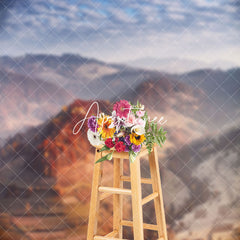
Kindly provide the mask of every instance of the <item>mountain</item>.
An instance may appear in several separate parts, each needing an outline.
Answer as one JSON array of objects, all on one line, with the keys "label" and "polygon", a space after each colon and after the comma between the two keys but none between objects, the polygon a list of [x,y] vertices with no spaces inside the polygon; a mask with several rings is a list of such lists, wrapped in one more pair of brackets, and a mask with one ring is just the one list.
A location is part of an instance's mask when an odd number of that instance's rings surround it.
[{"label": "mountain", "polygon": [[[0,56],[0,66],[6,70],[25,75],[31,75],[32,77],[56,84],[74,93],[76,97],[83,99],[110,99],[120,95],[128,89],[135,88],[144,81],[165,77],[186,83],[197,88],[207,90],[206,93],[214,95],[213,91],[218,87],[217,91],[225,97],[221,99],[226,100],[225,94],[234,94],[234,90],[237,90],[240,76],[239,68],[233,68],[229,70],[220,70],[202,66],[200,70],[196,70],[189,72],[189,70],[185,70],[180,74],[172,74],[168,67],[156,70],[149,70],[147,63],[142,66],[142,68],[130,67],[125,64],[119,64],[107,63],[91,58],[83,57],[77,54],[47,55],[49,54],[28,54],[18,57]],[[188,66],[196,62],[189,60],[185,65]],[[169,58],[164,61],[170,64],[172,60]],[[154,62],[155,59],[146,59],[146,62],[150,61]],[[198,69],[197,65],[194,69]],[[237,97],[239,94],[235,93]]]},{"label": "mountain", "polygon": [[203,61],[184,58],[158,58],[147,57],[143,58],[140,58],[135,60],[129,61],[126,64],[133,67],[137,68],[141,68],[151,70],[156,70],[161,72],[165,72],[173,74],[180,74],[198,69],[202,69],[209,68],[216,69],[218,68],[226,70],[233,67],[237,67],[235,66],[237,65],[232,62],[226,61],[219,61],[211,63],[210,63]]},{"label": "mountain", "polygon": [[[79,239],[85,239],[87,224],[89,204],[91,191],[92,173],[94,161],[94,148],[89,145],[86,134],[86,123],[82,131],[77,135],[73,135],[72,130],[74,126],[79,120],[83,119],[91,103],[91,102],[77,100],[69,106],[63,108],[58,114],[37,127],[31,128],[25,132],[16,135],[8,141],[0,150],[0,213],[0,221],[1,229],[8,229],[3,235],[11,239],[15,238],[38,239],[66,239],[70,240]],[[104,231],[110,228],[110,222],[105,221],[111,217],[111,198],[104,201],[104,207],[101,211],[100,223]],[[105,175],[103,182],[108,186],[112,176],[112,162],[107,162],[104,169]],[[108,112],[109,103],[105,102],[99,102],[101,111]],[[130,207],[128,203],[125,203],[125,213],[128,217]],[[96,113],[92,109],[89,114]]]},{"label": "mountain", "polygon": [[[230,239],[238,232],[240,221],[240,188],[239,184],[240,178],[240,127],[233,127],[224,131],[218,135],[214,134],[209,134],[181,146],[170,147],[165,145],[163,149],[159,149],[159,155],[162,156],[161,151],[165,152],[164,157],[159,157],[160,163],[160,170],[162,182],[164,203],[167,222],[175,235],[175,239],[212,239],[214,231],[219,236],[224,235]],[[153,218],[154,209],[153,205],[144,209],[148,214],[148,221]],[[142,166],[142,177],[150,177],[147,173],[148,169],[146,161]],[[150,193],[152,189],[145,187],[144,192]],[[153,219],[151,223],[155,223]]]},{"label": "mountain", "polygon": [[4,68],[15,72],[20,74],[31,73],[31,76],[39,78],[52,83],[57,84],[68,90],[72,91],[77,96],[82,96],[82,98],[90,98],[94,97],[88,85],[91,81],[102,76],[108,75],[113,73],[118,72],[119,67],[114,67],[103,62],[93,59],[86,58],[79,55],[68,54],[64,54],[60,56],[53,55],[37,54],[26,54],[25,56],[12,58],[7,56],[0,57],[0,65]]},{"label": "mountain", "polygon": [[68,91],[55,84],[25,75],[0,69],[0,110],[1,138],[3,138],[22,130],[29,126],[37,125],[48,118],[50,116],[57,113],[62,106],[69,103],[73,100],[73,95]]},{"label": "mountain", "polygon": [[[175,219],[174,228],[179,239],[187,238],[195,238],[200,237],[204,239],[210,238],[212,233],[218,227],[222,226],[221,233],[229,237],[239,226],[240,220],[240,187],[239,183],[240,179],[240,127],[235,127],[227,130],[218,135],[208,135],[178,149],[173,149],[169,152],[165,166],[175,174],[184,176],[182,179],[184,183],[188,183],[187,186],[193,190],[195,200],[199,205],[193,208],[194,202],[192,200],[187,208],[173,208],[173,219]],[[201,183],[205,182],[205,187],[201,187],[195,181],[196,177]],[[205,199],[206,187],[211,193],[207,200]],[[172,198],[173,204],[176,199]],[[184,194],[184,191],[179,190]],[[225,225],[225,230],[223,230]]]},{"label": "mountain", "polygon": [[0,148],[4,143],[4,139],[2,138],[0,138]]},{"label": "mountain", "polygon": [[[157,89],[153,95],[149,94],[148,100],[146,105],[152,104],[153,105],[160,100],[165,103],[158,110],[163,111],[162,107],[167,105],[170,98],[174,103],[168,105],[175,111],[188,115],[202,123],[203,127],[208,126],[208,131],[219,131],[220,128],[235,125],[240,117],[239,112],[240,97],[239,90],[240,74],[239,67],[225,71],[221,70],[204,69],[180,74],[169,74],[169,73],[130,67],[125,65],[107,63],[75,54],[52,55],[42,54],[27,54],[20,57],[14,57],[4,56],[0,57],[0,65],[4,71],[23,76],[27,78],[38,79],[36,82],[43,81],[63,88],[69,95],[88,100],[93,99],[114,100],[122,98],[137,100],[140,94],[137,97],[135,93],[141,91],[141,95],[144,96],[144,88],[148,89],[151,84]],[[4,115],[2,121],[11,126],[6,127],[5,135],[14,128],[18,121],[17,116],[12,115],[11,120],[6,121]],[[41,122],[44,115],[49,116],[49,114],[44,113],[34,117],[31,123],[36,124]],[[20,119],[28,125],[30,118],[24,116]],[[187,90],[183,89],[184,84],[189,86],[190,98]],[[171,85],[170,90],[166,85]],[[47,108],[47,100],[44,107]],[[65,104],[70,101],[63,101]],[[144,97],[140,98],[145,101]],[[187,110],[192,109],[192,111]]]},{"label": "mountain", "polygon": [[[209,95],[216,95],[216,101],[223,100],[230,96],[239,101],[240,97],[239,92],[240,82],[239,84],[240,74],[240,68],[233,68],[226,71],[221,70],[205,69],[197,70],[189,72],[179,75],[173,75],[176,80],[183,82],[195,87],[203,90]],[[221,101],[220,104],[224,104]]]},{"label": "mountain", "polygon": [[[1,229],[7,229],[6,239],[18,239],[22,237],[38,239],[43,239],[47,236],[52,239],[76,239],[76,233],[79,239],[85,239],[92,177],[94,150],[88,143],[86,135],[86,123],[80,134],[74,137],[72,129],[76,122],[83,119],[92,101],[100,98],[100,110],[107,113],[111,107],[110,103],[121,99],[127,99],[134,103],[138,100],[144,104],[151,118],[163,116],[167,121],[163,126],[167,131],[167,140],[163,148],[159,148],[159,159],[167,221],[171,230],[175,232],[180,239],[188,239],[192,231],[201,231],[201,226],[205,226],[204,235],[214,230],[218,223],[234,223],[239,221],[239,186],[239,125],[240,121],[239,110],[239,89],[240,75],[239,68],[224,71],[220,70],[204,69],[182,74],[170,74],[133,68],[122,65],[110,64],[72,54],[66,54],[61,56],[49,55],[28,55],[16,58],[0,57],[0,97],[0,121],[2,125],[0,142],[0,221]],[[110,198],[103,202],[100,223],[105,233],[110,229],[112,208]],[[107,161],[104,172],[106,185],[111,184],[112,162]],[[143,219],[154,224],[153,206],[149,204],[144,207],[146,214]],[[149,177],[147,162],[143,160],[141,167],[143,177]],[[131,206],[129,198],[124,202],[126,219],[129,215]],[[151,187],[144,185],[143,196],[151,192]],[[84,98],[67,105],[75,95]],[[129,173],[128,162],[124,162],[124,173]],[[9,132],[20,131],[11,137],[5,138]],[[154,239],[153,232],[147,231],[148,239]],[[124,233],[131,239],[131,232],[127,228]]]},{"label": "mountain", "polygon": [[[16,134],[14,137],[8,139],[4,146],[1,149],[1,165],[8,163],[11,160],[22,161],[23,164],[27,163],[27,167],[23,171],[29,171],[36,170],[33,172],[37,175],[42,175],[56,178],[55,171],[55,165],[56,157],[60,163],[61,168],[70,163],[64,160],[65,158],[69,158],[74,162],[80,157],[82,157],[85,153],[90,151],[90,146],[85,142],[86,134],[86,126],[83,127],[81,134],[77,136],[72,133],[73,126],[81,119],[83,119],[91,103],[92,102],[77,100],[68,106],[64,106],[58,114],[50,118],[42,124],[35,127],[30,128],[24,132]],[[22,172],[22,175],[18,175],[13,183],[16,184],[22,179],[26,185],[31,185],[31,175]],[[1,182],[9,181],[9,179],[3,175],[5,174],[10,177],[17,173],[14,171],[10,171],[6,168],[5,170],[1,169],[2,173],[0,178]],[[110,104],[106,102],[99,102],[102,111],[108,112],[107,106]],[[75,155],[68,156],[68,145],[75,151]],[[58,154],[64,153],[64,159],[59,158]],[[16,170],[17,172],[18,167],[13,165],[11,170]],[[92,109],[89,114],[95,113]],[[52,147],[54,148],[52,152]]]},{"label": "mountain", "polygon": [[221,118],[221,119],[230,124],[233,124],[235,119],[239,119],[240,115],[239,109],[240,99],[240,68],[234,68],[226,71],[219,70],[205,69],[194,71],[180,75],[175,75],[173,78],[181,82],[188,84],[194,88],[204,90],[206,97],[203,103],[207,106],[213,105],[216,111],[208,113],[217,119]]},{"label": "mountain", "polygon": [[[5,214],[0,216],[1,225],[5,228],[14,225],[15,229],[14,233],[22,231],[22,235],[43,238],[51,231],[53,239],[63,239],[70,231],[69,239],[74,239],[76,233],[83,237],[86,232],[92,176],[94,153],[94,148],[89,145],[86,134],[86,123],[81,132],[77,135],[72,134],[73,127],[79,120],[83,119],[91,103],[90,101],[77,100],[68,106],[63,108],[58,114],[42,124],[10,138],[0,150],[0,193],[0,210]],[[230,206],[237,211],[239,202],[238,189],[239,169],[239,142],[240,132],[239,128],[232,128],[218,136],[210,134],[197,139],[192,142],[182,142],[181,147],[170,139],[159,152],[160,167],[167,221],[170,226],[177,234],[187,231],[191,231],[192,227],[190,223],[203,207],[215,203],[216,211],[220,212],[214,216],[221,220],[222,209]],[[112,198],[104,200],[99,221],[103,228],[103,234],[111,230]],[[104,166],[103,185],[112,186],[112,161],[106,161]],[[146,213],[144,219],[154,224],[153,205],[147,204],[144,209]],[[131,218],[131,199],[126,199],[124,204],[125,218]],[[142,177],[150,177],[146,161],[142,160],[141,167]],[[108,113],[111,107],[108,101],[99,101],[101,111]],[[212,226],[214,222],[210,215],[206,214],[201,217]],[[143,196],[150,193],[152,187],[143,185]],[[129,174],[129,162],[124,161],[124,175]],[[228,215],[233,223],[239,216]],[[154,239],[149,230],[147,239]],[[131,232],[127,229],[125,233],[131,237]],[[172,139],[177,132],[171,131]],[[96,110],[92,109],[89,114],[94,114]],[[228,186],[232,181],[231,190]],[[215,178],[218,172],[219,177]]]},{"label": "mountain", "polygon": [[222,127],[225,119],[212,119],[212,121],[207,121],[212,112],[216,112],[215,107],[212,103],[205,104],[205,100],[208,96],[202,89],[196,88],[185,83],[178,81],[173,78],[163,76],[163,77],[155,79],[151,79],[140,84],[135,89],[131,89],[124,93],[113,101],[125,98],[133,102],[137,102],[138,99],[143,104],[144,104],[147,110],[152,116],[156,116],[159,120],[162,116],[167,121],[165,126],[168,131],[168,139],[174,146],[184,144],[193,140],[193,139],[202,137],[209,132],[216,133],[223,130]]},{"label": "mountain", "polygon": [[[83,119],[91,103],[90,101],[77,100],[69,106],[63,108],[58,114],[40,125],[29,129],[23,133],[18,134],[8,140],[6,144],[0,149],[0,193],[1,202],[0,211],[5,213],[3,217],[0,217],[0,224],[8,229],[11,225],[16,224],[14,234],[22,230],[22,236],[43,238],[51,231],[53,235],[52,238],[62,239],[68,233],[69,229],[74,233],[86,234],[87,219],[89,206],[91,187],[94,153],[94,148],[89,145],[86,134],[86,123],[79,135],[73,135],[72,130],[74,126],[79,120]],[[102,226],[104,233],[110,231],[112,223],[112,202],[111,198],[104,201],[99,221]],[[173,174],[166,168],[162,172],[163,176],[168,176],[170,181],[175,184],[175,188],[184,188],[186,192],[186,196],[190,196],[190,191],[182,181],[180,177]],[[106,161],[104,169],[104,175],[103,184],[109,186],[112,184],[112,161]],[[124,205],[124,214],[126,218],[131,218],[131,199],[126,199]],[[108,113],[111,106],[108,102],[99,101],[101,111]],[[152,218],[153,210],[150,205],[145,208],[150,210],[146,212],[145,219],[148,218],[148,222],[155,220]],[[125,175],[129,174],[129,162],[124,160],[124,169]],[[149,174],[144,162],[141,167],[143,176]],[[145,196],[149,190],[149,186],[142,189]],[[125,233],[131,238],[131,233],[128,228]],[[96,110],[92,109],[89,114],[94,114]],[[69,239],[74,239],[74,236],[70,236]],[[29,229],[28,233],[23,229]],[[180,203],[184,204],[183,199]],[[40,220],[41,224],[37,224]],[[47,222],[51,222],[50,226]]]},{"label": "mountain", "polygon": [[[199,137],[208,132],[218,132],[227,127],[236,125],[240,118],[239,105],[240,104],[239,93],[240,72],[238,68],[226,71],[205,69],[183,74],[170,74],[131,68],[123,65],[109,64],[93,59],[83,57],[79,55],[69,54],[64,54],[60,56],[55,55],[35,54],[28,54],[21,57],[0,57],[0,64],[7,72],[11,71],[12,78],[22,73],[21,78],[27,78],[29,87],[38,89],[37,84],[34,85],[29,83],[30,79],[38,83],[50,84],[54,86],[59,84],[64,88],[68,95],[80,97],[82,99],[110,99],[113,101],[124,98],[135,102],[139,100],[151,108],[152,114],[159,116],[163,113],[168,118],[169,130],[173,129],[178,132],[173,141],[178,142],[178,140],[182,141],[187,138],[191,140],[188,136]],[[51,114],[57,113],[61,106],[52,108],[49,104],[55,104],[47,101],[48,97],[44,92],[42,98],[39,93],[35,96],[34,103],[30,100],[30,116],[28,112],[22,113],[27,110],[15,111],[19,114],[5,114],[4,112],[8,113],[8,104],[4,103],[2,107],[2,121],[5,127],[1,132],[3,137],[15,132],[25,126],[39,124]],[[69,101],[63,97],[62,94],[55,94],[56,102],[63,100],[61,104],[65,105]],[[16,98],[12,94],[8,94],[9,102],[14,103],[15,109],[17,105],[12,98]],[[40,101],[47,100],[39,106],[36,104],[38,96]],[[25,75],[30,72],[32,77],[30,78]],[[180,121],[182,127],[176,128]],[[8,81],[3,80],[5,83],[7,88]],[[32,78],[36,76],[37,81]]]},{"label": "mountain", "polygon": [[1,96],[5,96],[0,103],[0,121],[3,127],[0,131],[1,137],[5,138],[29,126],[35,126],[41,123],[51,115],[54,115],[64,105],[68,104],[74,97],[78,97],[82,99],[103,99],[108,100],[119,95],[127,89],[134,89],[142,82],[148,80],[150,76],[156,77],[162,75],[157,72],[134,69],[123,65],[109,64],[93,59],[83,57],[79,55],[69,54],[64,54],[60,56],[55,55],[35,54],[28,54],[21,57],[14,57],[4,56],[0,57],[0,64],[1,70],[0,74],[1,88]]},{"label": "mountain", "polygon": [[0,59],[0,66],[18,73],[24,74],[30,72],[34,76],[52,82],[57,83],[61,85],[67,85],[69,80],[77,81],[81,79],[81,82],[86,83],[90,80],[95,78],[95,77],[112,73],[118,69],[117,67],[113,68],[112,66],[105,63],[101,61],[94,59],[86,58],[79,55],[69,54],[64,54],[60,56],[47,54],[27,54],[24,56],[11,58],[13,57],[3,56]]},{"label": "mountain", "polygon": [[5,69],[11,71],[22,74],[31,74],[32,77],[56,84],[75,94],[75,96],[84,99],[109,99],[117,95],[126,89],[126,87],[135,87],[141,82],[145,80],[150,76],[156,76],[161,73],[154,71],[148,71],[132,68],[125,65],[107,63],[90,58],[83,57],[76,54],[62,54],[62,56],[42,54],[26,54],[25,56],[15,57],[4,56],[0,57],[0,66]]},{"label": "mountain", "polygon": [[[204,90],[208,96],[212,96],[216,103],[223,105],[226,99],[231,98],[239,103],[240,99],[240,94],[239,90],[240,86],[240,68],[233,68],[226,71],[219,70],[205,69],[194,71],[177,76],[176,75],[177,80],[183,82],[200,89]],[[234,104],[231,100],[229,104]]]}]

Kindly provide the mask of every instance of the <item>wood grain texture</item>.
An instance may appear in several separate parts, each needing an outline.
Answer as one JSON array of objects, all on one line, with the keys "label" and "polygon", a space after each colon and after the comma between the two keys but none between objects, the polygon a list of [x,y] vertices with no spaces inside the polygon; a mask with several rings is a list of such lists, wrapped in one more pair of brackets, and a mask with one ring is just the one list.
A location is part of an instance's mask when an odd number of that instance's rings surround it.
[{"label": "wood grain texture", "polygon": [[143,199],[142,200],[142,205],[146,204],[147,203],[152,200],[158,196],[158,192],[153,192],[153,193],[147,196]]},{"label": "wood grain texture", "polygon": [[153,150],[149,156],[149,163],[152,181],[154,183],[152,184],[153,192],[158,192],[158,195],[155,199],[154,197],[154,202],[156,217],[158,228],[158,238],[162,238],[165,240],[167,240],[167,232],[166,228],[165,215],[163,201],[162,192],[160,175],[159,168],[158,160],[157,149],[155,146]]},{"label": "wood grain texture", "polygon": [[[121,239],[123,234],[122,230],[122,226],[120,223],[122,219],[122,207],[123,201],[122,197],[124,197],[120,194],[114,194],[113,197],[113,230],[117,230],[118,234],[117,236]],[[123,173],[123,159],[118,158],[114,158],[114,170],[113,187],[120,188],[122,189],[123,187],[123,181],[121,181],[120,177]]]},{"label": "wood grain texture", "polygon": [[[96,235],[97,234],[98,216],[99,204],[100,200],[99,199],[99,195],[98,188],[101,183],[102,175],[102,162],[100,162],[96,164],[95,163],[94,167],[92,184],[91,197],[90,206],[88,223],[87,240],[93,240],[95,234]],[[102,154],[96,151],[95,154],[95,161],[97,161],[100,157],[101,159]]]},{"label": "wood grain texture", "polygon": [[130,189],[116,188],[112,187],[108,187],[100,186],[99,189],[100,192],[104,192],[114,194],[122,194],[131,195],[131,193],[132,193]]},{"label": "wood grain texture", "polygon": [[[153,230],[157,231],[158,230],[158,226],[153,224],[151,224],[143,223],[143,228],[146,229]],[[133,221],[123,220],[121,223],[121,225],[126,226],[133,227]]]},{"label": "wood grain texture", "polygon": [[144,240],[143,223],[142,203],[142,196],[141,181],[140,164],[140,160],[139,155],[135,160],[134,162],[130,162],[130,170],[131,180],[132,200],[132,208],[133,222],[133,226],[134,240]]},{"label": "wood grain texture", "polygon": [[[148,178],[141,178],[141,183],[150,184],[152,184],[152,179]],[[123,175],[120,177],[122,181],[124,181],[131,182],[131,178],[128,176],[123,176]]]}]

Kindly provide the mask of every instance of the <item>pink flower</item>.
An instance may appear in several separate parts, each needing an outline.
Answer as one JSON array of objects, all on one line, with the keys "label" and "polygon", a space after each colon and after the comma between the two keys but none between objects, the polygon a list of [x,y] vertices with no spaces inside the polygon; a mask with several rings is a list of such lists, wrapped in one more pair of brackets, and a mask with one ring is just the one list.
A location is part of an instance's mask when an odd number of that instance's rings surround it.
[{"label": "pink flower", "polygon": [[125,126],[129,127],[135,124],[135,115],[131,113],[130,113],[127,118],[125,124]]},{"label": "pink flower", "polygon": [[135,122],[136,124],[141,126],[145,126],[146,123],[145,120],[141,119],[142,118],[137,118]]},{"label": "pink flower", "polygon": [[124,100],[120,100],[120,101],[115,103],[113,107],[113,111],[114,110],[116,111],[116,115],[122,118],[122,117],[127,118],[128,115],[130,110],[131,106],[128,101]]},{"label": "pink flower", "polygon": [[142,111],[140,110],[136,112],[137,116],[139,117],[143,117],[145,113],[145,111]]}]

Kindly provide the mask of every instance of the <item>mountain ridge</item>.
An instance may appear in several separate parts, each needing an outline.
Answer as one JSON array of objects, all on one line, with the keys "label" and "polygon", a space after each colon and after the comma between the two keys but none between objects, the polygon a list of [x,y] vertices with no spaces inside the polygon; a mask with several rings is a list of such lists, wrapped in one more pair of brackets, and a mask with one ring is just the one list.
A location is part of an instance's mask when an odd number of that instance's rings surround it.
[{"label": "mountain ridge", "polygon": [[240,66],[229,61],[216,61],[211,63],[199,60],[197,60],[186,58],[171,58],[173,57],[165,58],[160,58],[144,57],[146,58],[141,58],[127,62],[127,64],[133,67],[139,68],[143,68],[151,70],[157,70],[167,72],[173,74],[181,74],[198,69],[211,68],[217,69],[221,69],[225,70],[237,67],[239,68]]}]

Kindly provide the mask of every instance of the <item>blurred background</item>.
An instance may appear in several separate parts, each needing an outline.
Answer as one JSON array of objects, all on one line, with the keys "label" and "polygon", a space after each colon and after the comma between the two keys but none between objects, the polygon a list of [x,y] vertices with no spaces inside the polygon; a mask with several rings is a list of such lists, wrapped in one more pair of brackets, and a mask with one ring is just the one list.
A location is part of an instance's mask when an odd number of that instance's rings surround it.
[{"label": "blurred background", "polygon": [[[167,132],[167,140],[163,148],[158,149],[160,170],[168,230],[169,240],[233,240],[240,239],[240,51],[240,0],[194,0],[167,1],[159,0],[148,1],[140,0],[122,1],[48,0],[0,0],[0,7],[0,240],[7,240],[51,240],[85,240],[86,236],[94,161],[94,149],[89,145],[86,135],[87,124],[77,136],[73,135],[72,130],[77,121],[81,120],[94,100],[99,101],[101,111],[107,112],[111,111],[113,103],[123,98],[134,103],[138,100],[143,103],[150,116],[164,117],[168,121],[163,125]],[[112,230],[112,196],[101,201],[99,220],[99,234],[104,235]],[[103,181],[105,185],[112,186],[113,163],[108,161],[104,163]],[[145,223],[155,223],[155,214],[152,201],[143,207]],[[124,199],[124,219],[131,219],[131,200],[127,195]],[[141,169],[142,177],[149,177],[149,171],[146,159],[141,159]],[[145,234],[145,239],[150,240],[157,239],[156,232],[148,230]],[[124,227],[124,238],[133,239],[132,228]],[[143,197],[152,192],[151,186],[143,185]],[[123,166],[125,175],[129,174],[129,163],[126,159]]]}]

